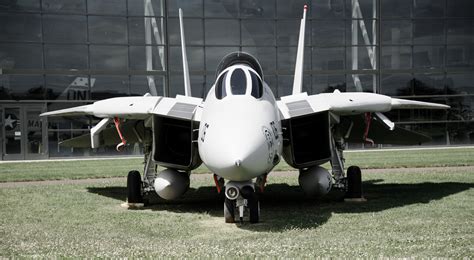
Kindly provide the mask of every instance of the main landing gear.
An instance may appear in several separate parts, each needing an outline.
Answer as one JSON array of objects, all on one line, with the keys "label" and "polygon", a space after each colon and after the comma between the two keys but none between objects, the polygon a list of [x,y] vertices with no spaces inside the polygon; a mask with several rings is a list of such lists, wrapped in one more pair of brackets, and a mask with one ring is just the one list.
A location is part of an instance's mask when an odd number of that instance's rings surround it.
[{"label": "main landing gear", "polygon": [[[335,136],[332,140],[331,155],[331,159],[330,161],[332,169],[332,173],[334,180],[333,188],[343,189],[347,192],[344,197],[344,201],[351,202],[357,202],[366,201],[363,197],[362,190],[362,186],[361,169],[357,166],[351,166],[347,169],[347,173],[345,177],[344,170],[344,164],[345,160],[343,156],[343,152],[346,146],[345,140],[340,132],[341,129],[335,129],[333,135]],[[367,139],[366,135],[364,138]]]},{"label": "main landing gear", "polygon": [[259,201],[258,195],[252,182],[239,182],[229,181],[225,186],[224,216],[226,223],[235,223],[235,216],[237,211],[241,223],[243,222],[245,209],[248,209],[250,223],[259,223],[260,212]]}]

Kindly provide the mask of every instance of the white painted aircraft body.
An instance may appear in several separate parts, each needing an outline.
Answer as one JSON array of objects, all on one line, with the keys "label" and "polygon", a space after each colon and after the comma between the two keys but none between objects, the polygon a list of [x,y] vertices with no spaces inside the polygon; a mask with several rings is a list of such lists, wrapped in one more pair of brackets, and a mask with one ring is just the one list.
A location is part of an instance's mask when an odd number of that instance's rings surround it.
[{"label": "white painted aircraft body", "polygon": [[[182,15],[180,10],[180,17],[185,95],[179,95],[175,98],[152,96],[111,98],[83,106],[44,113],[43,116],[68,116],[91,115],[102,119],[91,131],[87,139],[77,138],[68,142],[72,146],[90,145],[93,149],[121,138],[116,149],[121,150],[128,142],[142,142],[145,148],[145,168],[142,175],[135,171],[129,173],[127,186],[129,203],[141,203],[143,195],[153,190],[166,199],[174,199],[182,195],[189,186],[189,173],[202,162],[214,173],[217,189],[225,191],[224,215],[227,222],[234,222],[235,209],[239,209],[239,214],[242,221],[244,208],[249,208],[251,222],[259,222],[259,204],[257,191],[264,188],[267,175],[280,161],[282,157],[292,166],[300,170],[299,184],[307,195],[324,195],[333,187],[351,190],[350,176],[345,176],[342,153],[346,141],[358,137],[360,142],[369,142],[370,122],[386,128],[387,136],[390,140],[397,137],[396,133],[411,134],[405,130],[396,129],[394,124],[380,113],[396,109],[448,109],[445,105],[409,100],[397,99],[374,93],[350,92],[343,93],[339,92],[310,95],[302,92],[304,31],[306,11],[305,5],[301,26],[292,95],[286,96],[277,101],[270,88],[266,83],[259,62],[249,54],[238,52],[226,56],[219,66],[215,84],[210,89],[205,100],[189,96],[191,91],[182,24]],[[332,166],[332,173],[319,166],[329,160]],[[154,172],[155,164],[163,165],[167,170],[160,173]],[[106,128],[114,120],[118,134]],[[365,115],[365,124],[361,124],[357,118]],[[415,143],[417,135],[412,134],[413,138],[405,143]],[[352,134],[359,127],[363,134]],[[358,168],[351,168],[357,174]]]}]

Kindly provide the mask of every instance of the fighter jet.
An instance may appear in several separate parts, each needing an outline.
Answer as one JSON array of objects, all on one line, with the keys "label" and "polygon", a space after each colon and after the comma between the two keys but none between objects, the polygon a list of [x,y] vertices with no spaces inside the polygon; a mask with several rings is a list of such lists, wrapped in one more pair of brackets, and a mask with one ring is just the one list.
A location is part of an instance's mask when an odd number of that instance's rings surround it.
[{"label": "fighter jet", "polygon": [[[347,142],[373,143],[416,144],[429,140],[426,136],[396,126],[382,113],[395,109],[448,109],[447,105],[395,98],[374,93],[336,91],[312,95],[302,92],[305,26],[307,6],[304,6],[303,16],[301,20],[292,94],[277,100],[265,80],[263,71],[257,59],[247,53],[241,52],[230,53],[222,59],[217,69],[215,82],[204,99],[192,97],[183,27],[182,10],[179,14],[185,95],[178,95],[174,98],[147,95],[140,97],[121,97],[102,100],[87,105],[43,113],[42,116],[92,116],[103,119],[91,129],[90,134],[65,141],[62,145],[97,148],[102,145],[116,144],[119,151],[129,144],[138,142],[143,144],[145,165],[142,173],[135,171],[128,172],[127,193],[128,205],[141,205],[148,194],[155,192],[163,199],[171,200],[179,198],[189,188],[191,172],[203,163],[213,174],[217,190],[225,195],[223,206],[225,222],[230,223],[245,219],[252,223],[259,223],[260,215],[259,193],[264,192],[267,176],[282,158],[291,166],[299,171],[299,185],[308,196],[322,197],[332,189],[344,189],[349,197],[360,196],[361,185],[360,168],[352,165],[345,173],[343,153]],[[331,171],[320,166],[330,161]],[[162,171],[156,172],[156,164],[165,167]],[[114,121],[115,127],[106,127]]]}]

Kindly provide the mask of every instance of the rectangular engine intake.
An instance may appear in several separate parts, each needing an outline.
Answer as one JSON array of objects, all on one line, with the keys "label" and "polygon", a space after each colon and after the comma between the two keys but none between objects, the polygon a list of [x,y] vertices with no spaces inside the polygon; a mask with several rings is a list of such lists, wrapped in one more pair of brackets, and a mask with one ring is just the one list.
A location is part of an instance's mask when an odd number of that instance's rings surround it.
[{"label": "rectangular engine intake", "polygon": [[192,170],[198,167],[202,162],[199,156],[197,142],[193,142],[195,139],[193,134],[199,127],[198,123],[188,120],[177,119],[168,117],[155,115],[153,118],[153,158],[159,165],[170,168],[186,171]]},{"label": "rectangular engine intake", "polygon": [[300,169],[322,164],[330,160],[331,156],[331,140],[330,115],[328,111],[316,113],[294,117],[290,119],[283,121],[283,128],[285,129],[283,133],[284,140],[283,149],[283,155],[286,162],[293,167]]}]

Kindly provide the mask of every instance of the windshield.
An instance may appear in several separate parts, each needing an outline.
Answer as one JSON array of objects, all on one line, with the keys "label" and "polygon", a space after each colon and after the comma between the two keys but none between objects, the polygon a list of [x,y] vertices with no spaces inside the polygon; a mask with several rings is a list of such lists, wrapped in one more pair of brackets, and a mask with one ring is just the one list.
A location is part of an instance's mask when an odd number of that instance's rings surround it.
[{"label": "windshield", "polygon": [[218,99],[222,99],[223,98],[227,95],[226,91],[226,87],[225,80],[227,76],[228,72],[223,73],[221,76],[218,80],[216,84],[215,90],[216,92],[216,96]]},{"label": "windshield", "polygon": [[231,90],[233,95],[245,95],[247,86],[247,82],[245,73],[242,69],[238,68],[240,69],[236,69],[232,72],[231,81]]},{"label": "windshield", "polygon": [[[248,94],[258,99],[262,97],[263,93],[263,84],[259,76],[252,70],[247,69],[245,67],[241,68],[237,68],[223,73],[218,79],[215,86],[215,94],[217,99],[222,99],[228,95],[244,95]],[[250,79],[246,80],[248,75],[250,75]]]},{"label": "windshield", "polygon": [[260,79],[254,72],[250,72],[252,83],[252,88],[251,95],[256,98],[261,98],[263,93],[263,87],[262,83]]}]

